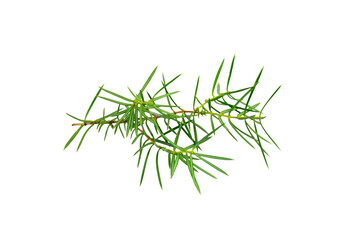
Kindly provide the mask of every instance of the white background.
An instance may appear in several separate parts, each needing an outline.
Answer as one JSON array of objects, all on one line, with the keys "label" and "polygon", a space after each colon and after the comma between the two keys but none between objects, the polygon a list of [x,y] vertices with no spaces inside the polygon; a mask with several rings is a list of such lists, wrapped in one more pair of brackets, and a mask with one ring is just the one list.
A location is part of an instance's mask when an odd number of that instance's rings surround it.
[{"label": "white background", "polygon": [[[359,26],[360,16],[355,1],[223,1],[0,1],[1,152],[0,169],[0,239],[299,239],[360,239],[359,174],[360,164],[357,150],[359,143],[359,114],[358,107],[360,48]],[[270,157],[268,170],[259,151],[254,150],[241,141],[236,142],[224,132],[216,136],[206,147],[208,153],[231,157],[236,161],[218,163],[230,176],[218,175],[217,180],[198,174],[202,195],[198,194],[184,164],[180,165],[174,177],[170,181],[165,154],[160,160],[164,191],[159,188],[155,169],[154,156],[150,158],[143,184],[139,187],[142,167],[136,168],[137,160],[133,155],[137,147],[119,135],[110,134],[104,143],[102,134],[90,131],[80,150],[76,152],[78,139],[63,152],[63,147],[74,131],[73,121],[65,112],[82,118],[99,86],[103,84],[109,89],[128,96],[127,86],[135,90],[139,89],[155,66],[160,66],[148,90],[153,93],[159,87],[162,71],[168,80],[178,74],[184,73],[169,90],[181,90],[175,99],[185,107],[191,107],[197,75],[201,75],[199,95],[202,100],[210,96],[212,83],[219,65],[225,57],[224,73],[219,80],[224,84],[233,54],[236,58],[231,88],[238,89],[252,84],[261,68],[265,67],[254,101],[264,102],[279,85],[284,85],[266,109],[264,124],[281,147],[281,152],[272,145],[267,146]],[[89,117],[101,116],[103,107],[113,106],[98,100]]]}]

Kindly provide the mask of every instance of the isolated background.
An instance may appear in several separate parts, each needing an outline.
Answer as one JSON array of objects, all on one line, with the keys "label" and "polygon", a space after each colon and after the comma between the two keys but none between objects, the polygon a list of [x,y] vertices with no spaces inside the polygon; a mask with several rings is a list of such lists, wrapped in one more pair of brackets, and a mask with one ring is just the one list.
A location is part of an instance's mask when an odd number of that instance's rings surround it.
[{"label": "isolated background", "polygon": [[[358,123],[360,43],[359,30],[360,15],[355,1],[225,1],[1,1],[0,6],[1,151],[0,170],[0,239],[230,239],[360,239],[360,217],[358,137],[360,132]],[[281,147],[281,152],[273,146],[268,146],[270,171],[266,166],[259,151],[255,151],[242,142],[235,142],[225,134],[216,137],[207,146],[209,153],[232,157],[236,160],[219,164],[229,173],[230,177],[218,175],[217,181],[201,174],[198,178],[203,194],[198,194],[185,167],[180,165],[175,177],[170,181],[165,158],[161,162],[164,190],[159,189],[153,157],[149,163],[143,185],[139,187],[141,168],[136,168],[136,158],[132,156],[138,147],[130,145],[130,140],[111,134],[104,144],[103,133],[90,132],[78,153],[75,143],[63,152],[63,147],[75,129],[66,113],[83,117],[100,84],[118,93],[127,93],[126,86],[138,90],[154,67],[160,66],[148,90],[156,90],[160,85],[161,71],[168,79],[180,73],[184,73],[170,89],[182,91],[175,97],[182,105],[191,107],[197,75],[201,76],[199,95],[203,100],[210,95],[212,82],[221,61],[225,58],[224,73],[227,72],[234,53],[236,58],[231,88],[250,87],[263,65],[265,69],[253,101],[265,101],[280,84],[284,85],[266,109],[264,124]],[[102,114],[103,101],[98,101],[90,115],[94,118]],[[226,74],[222,74],[220,81],[225,82]]]}]

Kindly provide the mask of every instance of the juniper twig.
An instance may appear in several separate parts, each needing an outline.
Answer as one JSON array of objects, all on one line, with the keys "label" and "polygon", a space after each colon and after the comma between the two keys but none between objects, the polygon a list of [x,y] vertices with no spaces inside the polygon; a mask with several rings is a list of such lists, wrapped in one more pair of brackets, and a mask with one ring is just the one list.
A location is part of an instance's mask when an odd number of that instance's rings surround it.
[{"label": "juniper twig", "polygon": [[[200,188],[196,178],[195,173],[200,171],[214,178],[214,175],[201,167],[195,161],[205,164],[226,175],[226,172],[214,164],[209,160],[233,160],[230,158],[212,155],[202,153],[201,145],[211,139],[220,128],[224,128],[237,142],[236,134],[254,149],[253,141],[259,148],[267,165],[266,152],[263,147],[263,142],[272,142],[278,147],[263,126],[262,121],[265,117],[262,114],[265,107],[280,88],[279,86],[259,111],[258,108],[261,103],[251,104],[252,97],[263,71],[262,68],[253,85],[253,86],[229,92],[229,84],[232,73],[235,55],[231,64],[225,91],[221,93],[218,81],[224,64],[223,60],[216,74],[212,89],[212,97],[202,102],[197,96],[200,76],[197,80],[193,101],[193,110],[184,110],[174,101],[173,96],[179,91],[169,92],[167,87],[177,79],[180,75],[167,82],[162,74],[162,87],[152,96],[146,92],[149,99],[145,100],[144,91],[156,72],[157,66],[152,72],[137,95],[129,88],[132,98],[123,96],[106,89],[102,85],[90,105],[83,119],[68,115],[80,122],[71,125],[79,127],[65,145],[64,149],[68,147],[84,126],[90,126],[83,135],[77,149],[79,149],[88,131],[96,124],[99,132],[103,126],[107,125],[104,139],[106,139],[109,128],[113,129],[115,134],[119,129],[123,137],[134,137],[133,144],[139,139],[139,148],[134,155],[139,154],[138,165],[140,164],[143,150],[148,149],[144,162],[140,183],[142,183],[150,153],[153,147],[157,148],[156,159],[156,167],[159,183],[162,188],[159,166],[159,153],[164,151],[168,156],[168,162],[171,178],[173,176],[180,160],[187,166],[195,186],[200,193]],[[95,102],[99,98],[117,104],[117,110],[105,116],[105,108],[102,117],[94,120],[87,120],[87,116]],[[211,130],[206,130],[196,119],[202,116],[209,116]],[[246,126],[242,131],[240,126],[231,120],[240,120]],[[269,140],[262,136],[258,130],[257,125],[261,126]],[[179,143],[180,135],[188,141],[187,145]],[[106,93],[117,98],[101,97],[100,93]],[[167,103],[158,104],[157,102],[165,99]],[[221,124],[215,127],[214,119]],[[253,128],[248,122],[253,122]],[[163,124],[158,123],[163,120]]]}]

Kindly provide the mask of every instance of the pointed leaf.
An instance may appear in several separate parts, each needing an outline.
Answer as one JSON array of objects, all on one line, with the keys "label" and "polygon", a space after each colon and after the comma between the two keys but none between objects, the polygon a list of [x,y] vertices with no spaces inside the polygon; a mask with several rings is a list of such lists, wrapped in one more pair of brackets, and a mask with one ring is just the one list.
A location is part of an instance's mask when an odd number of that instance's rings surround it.
[{"label": "pointed leaf", "polygon": [[200,153],[196,153],[197,156],[200,157],[210,158],[220,160],[232,160],[234,159],[223,157],[211,155]]},{"label": "pointed leaf", "polygon": [[111,125],[109,124],[106,130],[104,137],[104,142],[106,139],[109,128]]},{"label": "pointed leaf", "polygon": [[140,186],[141,186],[143,179],[147,163],[148,158],[151,150],[154,145],[152,145],[149,149],[146,156],[144,164],[142,173],[140,182]]},{"label": "pointed leaf", "polygon": [[200,75],[197,80],[197,82],[194,96],[193,103],[193,109],[195,109],[195,101],[197,97],[197,94],[199,82]]},{"label": "pointed leaf", "polygon": [[133,96],[134,98],[140,100],[141,99],[140,96],[134,94],[130,88],[128,87],[127,87],[130,92]]},{"label": "pointed leaf", "polygon": [[279,150],[281,150],[277,144],[276,143],[267,132],[263,126],[261,122],[260,123],[260,124],[262,128],[269,138],[275,145]]},{"label": "pointed leaf", "polygon": [[178,165],[179,159],[180,158],[180,154],[176,154],[176,156],[172,162],[171,167],[171,178],[172,178]]},{"label": "pointed leaf", "polygon": [[144,92],[145,89],[154,75],[158,67],[159,66],[155,67],[155,68],[150,75],[143,86],[141,90],[141,92]]},{"label": "pointed leaf", "polygon": [[92,125],[89,127],[88,128],[84,133],[79,143],[77,150],[78,151],[85,137],[85,136],[87,133],[94,125]]},{"label": "pointed leaf", "polygon": [[[265,152],[261,144],[261,141],[258,134],[257,137],[258,135],[258,140],[259,146],[261,150],[262,154],[266,164],[267,168],[269,168],[269,165],[268,165],[266,157],[264,153]],[[256,124],[254,121],[254,126],[256,133],[257,131]]]},{"label": "pointed leaf", "polygon": [[193,166],[192,154],[191,153],[189,159],[187,155],[185,156],[187,165],[188,165],[189,171],[192,178],[195,186],[200,194],[201,194],[200,188],[196,179]]},{"label": "pointed leaf", "polygon": [[101,91],[104,85],[102,85],[96,94],[94,98],[89,107],[88,111],[87,111],[84,119],[85,121],[94,103]]},{"label": "pointed leaf", "polygon": [[102,90],[110,94],[120,98],[127,101],[132,102],[133,102],[135,101],[128,98],[122,96],[109,90],[105,89]]},{"label": "pointed leaf", "polygon": [[148,141],[146,139],[143,146],[142,143],[142,136],[140,139],[140,145],[139,149],[136,153],[135,151],[134,157],[135,156],[137,152],[139,152],[138,162],[137,164],[137,168],[139,167],[141,159],[142,152],[146,142]]},{"label": "pointed leaf", "polygon": [[228,91],[229,84],[232,73],[234,62],[235,58],[235,54],[234,57],[233,57],[229,73],[227,84],[226,91]]},{"label": "pointed leaf", "polygon": [[73,116],[67,113],[66,114],[72,118],[73,118],[81,122],[93,122],[88,120],[83,120]]},{"label": "pointed leaf", "polygon": [[216,177],[204,169],[194,163],[193,162],[194,169],[198,169],[211,177],[216,178],[214,179],[218,179]]},{"label": "pointed leaf", "polygon": [[163,87],[158,90],[155,94],[154,97],[159,93],[165,88],[179,77],[181,76],[181,74],[177,75],[177,76],[167,83],[165,85],[165,81],[164,74],[162,74],[163,82],[164,80]]},{"label": "pointed leaf", "polygon": [[198,144],[198,139],[196,127],[195,120],[195,116],[194,114],[192,119],[193,125],[193,129],[195,140],[194,144]]},{"label": "pointed leaf", "polygon": [[159,151],[161,150],[160,148],[157,152],[156,157],[156,167],[157,173],[159,184],[161,188],[162,189],[163,189],[162,186],[160,174],[158,161],[159,159],[158,154],[159,156]]},{"label": "pointed leaf", "polygon": [[162,98],[175,94],[181,91],[176,91],[174,92],[168,93],[155,98],[148,100],[151,101],[156,101]]},{"label": "pointed leaf", "polygon": [[267,101],[262,108],[260,112],[260,117],[261,115],[261,114],[263,111],[263,110],[268,103],[272,98],[278,91],[281,87],[280,85],[276,90]]},{"label": "pointed leaf", "polygon": [[215,136],[215,132],[214,129],[215,131],[213,119],[213,115],[210,115],[211,125],[211,126],[213,130],[212,132],[214,133]]},{"label": "pointed leaf", "polygon": [[131,105],[131,104],[118,101],[104,97],[100,96],[98,97],[108,101],[121,105],[127,106]]},{"label": "pointed leaf", "polygon": [[85,125],[81,125],[70,138],[66,144],[64,148],[65,150],[69,145],[74,139],[80,131],[84,126]]},{"label": "pointed leaf", "polygon": [[217,82],[222,68],[224,63],[224,60],[226,59],[224,59],[221,64],[216,75],[213,85],[212,91],[212,95],[214,96],[214,92],[216,85]]},{"label": "pointed leaf", "polygon": [[252,88],[251,87],[251,91],[246,104],[245,107],[246,110],[249,103],[251,98],[256,86],[258,83],[264,68],[265,67],[263,67],[258,75],[258,76]]},{"label": "pointed leaf", "polygon": [[218,171],[228,176],[228,174],[223,170],[210,162],[205,159],[198,154],[200,153],[195,153],[195,155],[199,157],[199,159],[203,161],[204,162]]}]

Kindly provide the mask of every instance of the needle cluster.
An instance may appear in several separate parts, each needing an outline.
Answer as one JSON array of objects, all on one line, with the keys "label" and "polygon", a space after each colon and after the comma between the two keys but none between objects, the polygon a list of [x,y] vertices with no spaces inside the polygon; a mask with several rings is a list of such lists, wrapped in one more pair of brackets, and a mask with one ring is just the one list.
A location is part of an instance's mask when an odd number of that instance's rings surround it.
[{"label": "needle cluster", "polygon": [[[145,93],[146,88],[156,72],[157,66],[152,72],[140,90],[136,94],[129,88],[130,98],[113,92],[101,86],[90,105],[83,120],[67,114],[81,123],[73,123],[73,126],[79,126],[64,147],[65,150],[83,128],[87,128],[83,134],[78,145],[78,151],[86,135],[92,127],[96,126],[98,132],[106,125],[104,141],[110,128],[115,133],[120,132],[123,137],[130,137],[132,144],[139,142],[139,148],[134,155],[138,155],[137,167],[144,158],[140,184],[142,183],[151,150],[156,151],[156,167],[159,184],[162,189],[161,178],[159,168],[159,156],[161,152],[167,155],[170,178],[174,177],[179,161],[186,165],[195,186],[200,194],[200,188],[196,178],[196,173],[202,172],[216,179],[216,177],[200,165],[204,164],[226,175],[228,174],[212,162],[219,160],[233,160],[226,157],[206,154],[202,152],[201,146],[212,138],[220,128],[225,129],[231,137],[238,141],[236,135],[254,149],[256,145],[260,150],[267,166],[267,155],[262,142],[273,143],[278,146],[265,129],[261,121],[265,118],[262,114],[265,107],[280,88],[279,86],[263,106],[259,108],[260,103],[253,104],[251,100],[254,92],[259,82],[263,69],[261,70],[252,86],[237,90],[228,90],[235,59],[234,55],[227,79],[225,91],[221,91],[218,80],[224,64],[223,60],[216,74],[213,84],[211,97],[201,102],[197,96],[200,76],[197,80],[193,100],[193,109],[185,110],[176,103],[173,96],[180,91],[168,92],[168,86],[181,76],[179,75],[167,82],[162,73],[162,87],[154,94]],[[88,121],[87,117],[95,101],[99,98],[116,104],[116,110],[105,115],[105,108],[100,118]],[[198,120],[201,116],[209,118],[211,129],[205,129]],[[185,138],[189,144],[180,144],[179,137]],[[267,137],[260,135],[260,127]],[[107,94],[101,97],[100,94]]]}]

